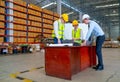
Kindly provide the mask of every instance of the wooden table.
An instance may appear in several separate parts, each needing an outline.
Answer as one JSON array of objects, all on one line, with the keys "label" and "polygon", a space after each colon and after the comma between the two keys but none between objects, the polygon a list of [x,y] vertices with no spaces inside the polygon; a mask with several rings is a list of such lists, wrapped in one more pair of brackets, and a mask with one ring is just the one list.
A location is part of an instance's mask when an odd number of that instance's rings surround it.
[{"label": "wooden table", "polygon": [[72,75],[76,74],[85,69],[94,65],[96,65],[96,57],[95,46],[83,46],[81,47],[46,47],[45,50],[45,67],[46,75],[57,77],[70,80],[72,79]]}]

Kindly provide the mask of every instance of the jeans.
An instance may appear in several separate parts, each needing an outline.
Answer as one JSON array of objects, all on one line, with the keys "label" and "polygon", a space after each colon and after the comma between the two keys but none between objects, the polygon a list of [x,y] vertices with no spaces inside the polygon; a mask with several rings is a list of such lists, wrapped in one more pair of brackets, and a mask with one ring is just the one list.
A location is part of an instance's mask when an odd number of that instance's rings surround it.
[{"label": "jeans", "polygon": [[101,36],[98,36],[96,40],[96,52],[98,59],[98,64],[99,66],[103,66],[103,62],[102,53],[102,44],[104,43],[105,39],[105,35]]},{"label": "jeans", "polygon": [[[58,40],[55,36],[54,40],[54,44],[58,44]],[[63,39],[60,39],[61,43],[63,42]]]}]

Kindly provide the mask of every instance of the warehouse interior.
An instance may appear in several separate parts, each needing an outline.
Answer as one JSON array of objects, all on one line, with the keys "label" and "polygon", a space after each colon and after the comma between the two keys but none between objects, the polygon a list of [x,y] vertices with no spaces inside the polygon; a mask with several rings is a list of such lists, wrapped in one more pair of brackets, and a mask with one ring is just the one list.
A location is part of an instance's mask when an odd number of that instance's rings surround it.
[{"label": "warehouse interior", "polygon": [[[0,82],[54,82],[52,81],[61,82],[119,82],[120,80],[120,70],[119,72],[120,67],[119,62],[120,64],[120,0],[0,0]],[[53,25],[54,21],[58,20],[61,16],[64,13],[68,14],[69,18],[69,20],[65,25],[65,39],[72,39],[71,34],[73,28],[72,25],[72,21],[74,20],[78,20],[80,24],[79,23],[79,27],[83,27],[82,19],[82,15],[86,14],[90,15],[90,19],[98,23],[104,31],[106,39],[102,47],[104,65],[105,69],[102,71],[96,71],[94,70],[90,67],[86,69],[81,71],[73,76],[71,80],[67,80],[62,78],[55,77],[51,75],[47,75],[46,70],[46,53],[46,47],[50,46],[49,45],[49,44],[53,44],[52,32],[54,28]],[[96,46],[96,42],[93,42],[92,46]],[[55,68],[53,70],[58,69],[56,68],[60,66],[59,65],[52,68]],[[67,66],[66,68],[65,72],[67,70]],[[57,58],[56,55],[55,58]],[[61,52],[62,53],[65,51]]]}]

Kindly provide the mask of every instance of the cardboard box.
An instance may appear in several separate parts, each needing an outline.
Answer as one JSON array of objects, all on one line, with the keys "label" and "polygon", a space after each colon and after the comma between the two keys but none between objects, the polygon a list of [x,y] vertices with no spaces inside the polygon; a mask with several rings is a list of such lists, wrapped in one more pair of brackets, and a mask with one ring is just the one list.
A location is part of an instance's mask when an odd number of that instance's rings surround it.
[{"label": "cardboard box", "polygon": [[42,9],[40,7],[33,4],[29,4],[29,6],[28,7],[35,10],[42,11]]},{"label": "cardboard box", "polygon": [[44,19],[43,18],[43,23],[53,24],[53,21],[52,20]]},{"label": "cardboard box", "polygon": [[0,35],[5,35],[5,30],[4,29],[0,29]]},{"label": "cardboard box", "polygon": [[4,42],[4,38],[2,37],[0,37],[0,43]]},{"label": "cardboard box", "polygon": [[5,23],[4,22],[0,22],[0,28],[5,28]]},{"label": "cardboard box", "polygon": [[26,6],[26,2],[22,0],[13,0],[14,2],[24,6]]},{"label": "cardboard box", "polygon": [[15,23],[26,24],[26,20],[17,18],[14,18],[14,21]]},{"label": "cardboard box", "polygon": [[45,13],[52,15],[53,15],[53,12],[49,10],[45,9],[44,8],[42,12]]},{"label": "cardboard box", "polygon": [[53,20],[53,16],[47,14],[43,14],[43,17],[49,19]]},{"label": "cardboard box", "polygon": [[0,1],[0,6],[5,6],[5,1],[1,0]]},{"label": "cardboard box", "polygon": [[5,16],[4,15],[0,15],[0,20],[5,21]]},{"label": "cardboard box", "polygon": [[43,24],[43,28],[51,28],[52,30],[53,26],[54,25],[45,24]]},{"label": "cardboard box", "polygon": [[23,13],[15,11],[14,12],[14,16],[25,18],[27,18],[27,15]]},{"label": "cardboard box", "polygon": [[25,12],[26,12],[26,8],[21,6],[17,5],[14,4],[13,8],[20,11]]},{"label": "cardboard box", "polygon": [[5,12],[5,8],[0,7],[0,13],[4,14]]}]

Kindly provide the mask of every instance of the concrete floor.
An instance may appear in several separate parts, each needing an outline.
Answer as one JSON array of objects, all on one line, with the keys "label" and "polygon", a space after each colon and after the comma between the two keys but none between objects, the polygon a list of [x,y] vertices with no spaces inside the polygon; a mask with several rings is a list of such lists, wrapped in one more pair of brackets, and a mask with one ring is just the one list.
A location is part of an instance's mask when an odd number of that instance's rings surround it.
[{"label": "concrete floor", "polygon": [[[45,69],[43,68],[36,70],[32,70],[34,71],[19,74],[18,76],[21,77],[25,78],[30,79],[36,82],[120,82],[120,49],[113,48],[115,49],[109,48],[104,48],[103,51],[104,60],[105,66],[105,70],[103,71],[96,71],[91,68],[89,68],[81,72],[76,75],[74,75],[71,81],[57,78],[48,76],[45,75]],[[38,53],[30,54],[13,55],[11,56],[0,56],[0,82],[31,82],[29,81],[23,81],[23,79],[18,79],[10,77],[10,74],[27,70],[31,70],[30,69],[39,67],[44,66],[44,52],[36,52]]]}]

